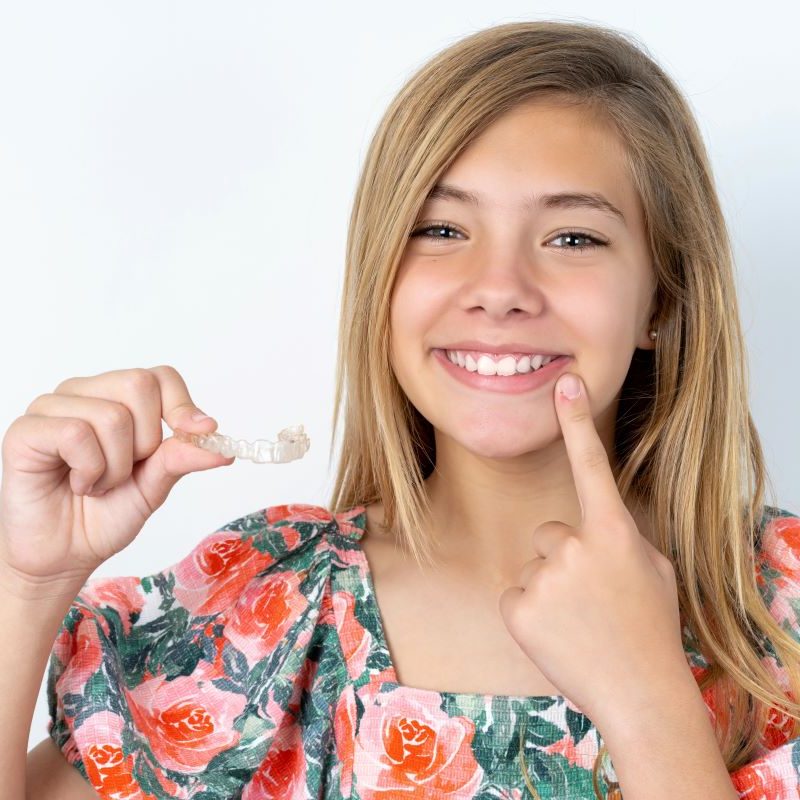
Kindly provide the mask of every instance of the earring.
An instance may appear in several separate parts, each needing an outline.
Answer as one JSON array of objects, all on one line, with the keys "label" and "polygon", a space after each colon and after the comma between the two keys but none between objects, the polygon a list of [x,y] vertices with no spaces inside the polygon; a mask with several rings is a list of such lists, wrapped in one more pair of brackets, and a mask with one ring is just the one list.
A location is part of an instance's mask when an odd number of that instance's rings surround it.
[{"label": "earring", "polygon": [[650,338],[654,341],[657,337],[657,331],[655,330],[651,330],[649,334]]}]

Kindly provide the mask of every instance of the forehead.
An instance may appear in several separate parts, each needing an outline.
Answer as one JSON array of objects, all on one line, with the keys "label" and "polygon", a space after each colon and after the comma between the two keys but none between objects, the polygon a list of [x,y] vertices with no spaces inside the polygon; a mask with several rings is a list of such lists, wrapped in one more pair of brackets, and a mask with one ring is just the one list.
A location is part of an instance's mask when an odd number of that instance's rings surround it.
[{"label": "forehead", "polygon": [[534,195],[571,191],[601,194],[622,211],[628,220],[641,220],[640,202],[628,170],[623,142],[610,124],[584,107],[571,107],[536,100],[520,106],[506,113],[487,128],[461,152],[438,182],[471,188],[480,195],[479,207],[507,210],[527,210],[524,201]]}]

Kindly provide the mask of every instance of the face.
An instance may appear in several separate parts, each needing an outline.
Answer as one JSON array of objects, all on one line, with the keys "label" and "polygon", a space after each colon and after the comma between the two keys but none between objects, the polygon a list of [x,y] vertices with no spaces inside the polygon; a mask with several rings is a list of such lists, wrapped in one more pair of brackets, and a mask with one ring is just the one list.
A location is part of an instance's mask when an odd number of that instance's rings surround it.
[{"label": "face", "polygon": [[[651,349],[650,332],[656,283],[644,227],[643,211],[624,163],[622,146],[612,130],[583,111],[535,102],[518,107],[494,123],[460,155],[439,181],[479,195],[479,206],[449,197],[430,197],[423,206],[403,256],[391,297],[391,360],[397,380],[415,407],[435,427],[438,455],[449,446],[491,459],[522,457],[547,448],[562,438],[553,400],[554,381],[564,370],[578,373],[584,380],[599,433],[611,442],[619,393],[636,347]],[[479,353],[564,355],[538,374],[525,373],[526,363],[505,359],[505,366],[513,365],[514,375],[484,376],[448,362],[444,350],[460,350],[480,364]],[[540,196],[566,192],[601,195],[625,217],[600,208],[542,201]],[[525,209],[521,203],[532,194],[536,199]]]}]

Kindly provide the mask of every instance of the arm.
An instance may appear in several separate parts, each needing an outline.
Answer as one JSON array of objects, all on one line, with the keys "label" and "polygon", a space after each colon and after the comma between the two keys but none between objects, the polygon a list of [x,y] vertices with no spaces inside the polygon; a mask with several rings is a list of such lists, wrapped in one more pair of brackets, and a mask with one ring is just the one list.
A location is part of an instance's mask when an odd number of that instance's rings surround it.
[{"label": "arm", "polygon": [[[4,646],[0,648],[0,717],[3,721],[0,731],[0,773],[3,777],[4,797],[8,800],[24,800],[35,787],[26,786],[27,746],[35,703],[58,629],[73,600],[85,582],[86,576],[67,577],[59,584],[35,585],[4,569],[0,575],[0,625],[4,638]],[[63,783],[56,783],[52,774],[48,779],[52,794],[35,794],[43,800],[59,797],[79,800],[97,796],[87,784],[87,792],[80,794],[75,792],[74,769],[58,751],[62,762],[68,769],[61,772]],[[41,750],[37,747],[32,753],[32,766],[41,766]],[[46,777],[37,769],[37,779]],[[47,764],[55,763],[52,753]]]},{"label": "arm", "polygon": [[653,687],[649,698],[634,707],[626,703],[621,704],[603,728],[603,735],[625,800],[671,800],[679,796],[683,800],[738,800],[739,794],[733,784],[721,755],[706,705],[691,672],[687,670],[687,680],[678,679],[660,689]]},{"label": "arm", "polygon": [[96,800],[99,796],[74,766],[69,763],[51,737],[44,739],[28,753],[26,775],[26,800]]}]

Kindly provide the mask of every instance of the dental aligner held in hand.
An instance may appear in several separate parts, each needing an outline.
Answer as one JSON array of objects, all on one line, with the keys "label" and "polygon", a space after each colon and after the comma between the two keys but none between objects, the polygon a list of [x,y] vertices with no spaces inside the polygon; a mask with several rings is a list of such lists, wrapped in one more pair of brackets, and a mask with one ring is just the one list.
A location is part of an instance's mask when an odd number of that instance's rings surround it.
[{"label": "dental aligner held in hand", "polygon": [[256,463],[283,463],[302,458],[310,446],[310,441],[302,425],[285,428],[279,432],[277,442],[262,440],[251,442],[236,440],[216,432],[209,434],[193,434],[176,428],[173,432],[175,438],[214,453],[219,453],[225,457],[235,457],[251,460]]}]

